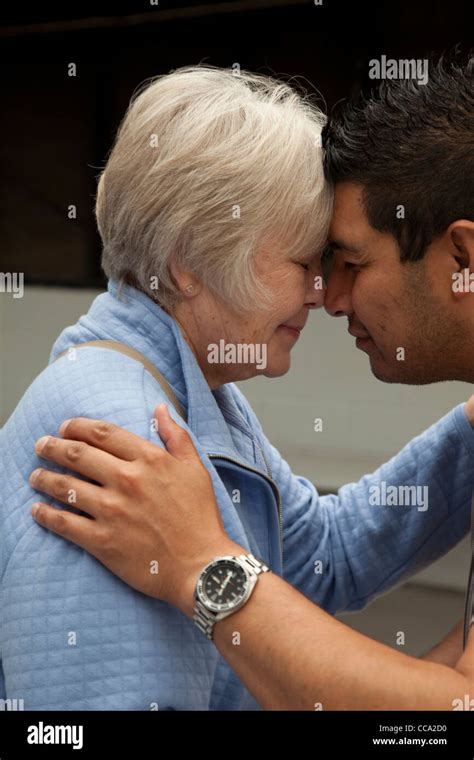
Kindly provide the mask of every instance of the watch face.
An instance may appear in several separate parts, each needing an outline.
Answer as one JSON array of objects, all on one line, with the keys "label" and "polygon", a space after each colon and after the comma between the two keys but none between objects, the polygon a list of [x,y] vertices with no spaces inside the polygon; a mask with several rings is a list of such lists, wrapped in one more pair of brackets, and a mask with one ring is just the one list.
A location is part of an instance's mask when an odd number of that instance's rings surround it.
[{"label": "watch face", "polygon": [[214,610],[219,611],[226,609],[230,609],[238,604],[244,597],[248,587],[248,581],[246,571],[236,563],[228,560],[219,560],[205,573],[200,584],[200,590],[205,599],[206,604]]}]

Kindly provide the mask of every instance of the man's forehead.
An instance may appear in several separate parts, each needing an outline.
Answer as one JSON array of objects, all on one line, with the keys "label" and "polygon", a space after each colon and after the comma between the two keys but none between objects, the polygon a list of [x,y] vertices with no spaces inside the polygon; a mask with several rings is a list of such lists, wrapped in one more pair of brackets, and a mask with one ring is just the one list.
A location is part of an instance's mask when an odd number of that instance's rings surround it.
[{"label": "man's forehead", "polygon": [[372,230],[367,218],[362,199],[362,187],[353,183],[340,183],[335,186],[335,199],[328,237],[330,242],[334,247],[358,250],[361,244]]},{"label": "man's forehead", "polygon": [[354,217],[363,220],[365,217],[365,211],[363,203],[363,189],[359,184],[345,182],[341,183],[337,183],[334,190],[334,199],[333,220],[341,224],[345,220],[349,220],[353,221]]}]

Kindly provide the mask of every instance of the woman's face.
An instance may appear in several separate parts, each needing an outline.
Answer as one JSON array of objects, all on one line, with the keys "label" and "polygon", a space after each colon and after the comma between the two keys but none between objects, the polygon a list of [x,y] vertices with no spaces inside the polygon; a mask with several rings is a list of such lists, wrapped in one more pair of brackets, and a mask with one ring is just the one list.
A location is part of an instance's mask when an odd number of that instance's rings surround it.
[{"label": "woman's face", "polygon": [[203,372],[212,390],[225,383],[250,378],[260,374],[270,377],[281,376],[289,370],[291,361],[290,355],[308,318],[309,309],[320,308],[324,303],[324,289],[322,285],[321,257],[319,253],[304,261],[286,257],[264,249],[258,252],[256,260],[256,270],[270,298],[270,306],[264,311],[255,309],[244,314],[236,314],[229,305],[218,299],[206,287],[199,286],[195,295],[180,302],[173,315],[179,324],[198,361]]}]

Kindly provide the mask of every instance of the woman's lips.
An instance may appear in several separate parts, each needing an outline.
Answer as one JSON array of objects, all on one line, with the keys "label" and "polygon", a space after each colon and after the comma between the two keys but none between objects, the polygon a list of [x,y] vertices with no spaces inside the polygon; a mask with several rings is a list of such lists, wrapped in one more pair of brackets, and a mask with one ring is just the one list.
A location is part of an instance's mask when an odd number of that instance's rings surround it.
[{"label": "woman's lips", "polygon": [[299,338],[301,330],[299,328],[291,327],[287,325],[279,325],[278,329],[279,329],[283,331],[287,334],[297,339]]}]

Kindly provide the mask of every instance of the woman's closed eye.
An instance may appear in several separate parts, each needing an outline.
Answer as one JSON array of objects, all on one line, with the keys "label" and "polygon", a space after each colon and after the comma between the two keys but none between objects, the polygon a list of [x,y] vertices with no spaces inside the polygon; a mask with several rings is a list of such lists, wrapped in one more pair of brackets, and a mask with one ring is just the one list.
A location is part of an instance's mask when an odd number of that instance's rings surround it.
[{"label": "woman's closed eye", "polygon": [[301,267],[306,271],[310,271],[311,267],[315,265],[315,257],[313,256],[309,259],[299,261],[295,261],[295,263]]}]

